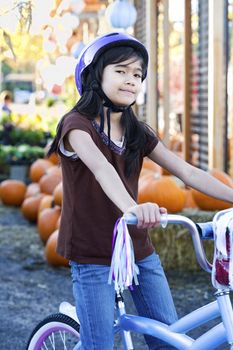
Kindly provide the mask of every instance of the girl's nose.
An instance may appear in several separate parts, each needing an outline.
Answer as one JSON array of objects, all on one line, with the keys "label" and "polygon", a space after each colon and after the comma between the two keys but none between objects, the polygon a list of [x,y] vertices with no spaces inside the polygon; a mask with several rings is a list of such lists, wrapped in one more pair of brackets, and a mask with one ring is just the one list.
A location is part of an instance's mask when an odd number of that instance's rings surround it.
[{"label": "girl's nose", "polygon": [[134,86],[135,84],[134,79],[133,78],[127,77],[125,81],[125,84]]}]

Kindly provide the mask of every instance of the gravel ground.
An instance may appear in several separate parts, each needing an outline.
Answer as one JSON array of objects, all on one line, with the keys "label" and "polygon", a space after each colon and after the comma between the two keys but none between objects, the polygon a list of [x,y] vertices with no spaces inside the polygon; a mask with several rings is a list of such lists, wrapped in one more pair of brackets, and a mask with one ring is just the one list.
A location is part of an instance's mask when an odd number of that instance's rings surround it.
[{"label": "gravel ground", "polygon": [[[36,324],[50,313],[57,313],[60,302],[65,300],[73,303],[71,280],[70,279],[70,273],[68,268],[53,268],[47,265],[44,259],[43,252],[43,246],[36,231],[36,226],[28,223],[22,216],[19,210],[14,208],[7,208],[0,205],[0,311],[0,337],[2,350],[25,350],[27,341],[31,332]],[[179,316],[181,316],[202,305],[214,299],[209,275],[203,272],[188,273],[183,271],[166,271]],[[146,349],[144,341],[140,335],[134,338],[136,350],[142,350]],[[125,299],[127,306],[127,311],[132,314],[135,311],[130,297],[127,293]],[[121,349],[118,338],[114,349]],[[196,330],[192,336],[197,336],[201,330]],[[221,347],[221,350],[227,349],[227,347]]]}]

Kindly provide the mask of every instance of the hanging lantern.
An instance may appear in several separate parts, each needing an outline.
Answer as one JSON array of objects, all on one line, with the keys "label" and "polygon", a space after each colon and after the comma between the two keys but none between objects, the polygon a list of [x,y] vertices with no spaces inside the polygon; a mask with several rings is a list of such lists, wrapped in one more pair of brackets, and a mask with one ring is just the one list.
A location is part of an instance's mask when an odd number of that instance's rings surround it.
[{"label": "hanging lantern", "polygon": [[62,86],[57,84],[54,84],[51,90],[51,93],[55,95],[60,95],[62,91]]},{"label": "hanging lantern", "polygon": [[110,4],[106,10],[106,16],[111,26],[115,28],[123,28],[125,29],[129,27],[133,26],[136,21],[137,16],[137,12],[135,7],[127,0],[117,0]]},{"label": "hanging lantern", "polygon": [[81,52],[85,46],[83,42],[81,41],[79,42],[77,42],[72,46],[71,51],[72,55],[76,58],[78,58]]}]

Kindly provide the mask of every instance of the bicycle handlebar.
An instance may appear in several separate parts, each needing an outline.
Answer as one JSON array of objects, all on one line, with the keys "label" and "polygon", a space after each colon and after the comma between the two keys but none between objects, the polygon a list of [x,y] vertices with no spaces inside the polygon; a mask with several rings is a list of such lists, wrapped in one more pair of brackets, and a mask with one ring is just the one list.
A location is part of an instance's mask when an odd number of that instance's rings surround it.
[{"label": "bicycle handlebar", "polygon": [[[195,252],[197,260],[202,269],[210,273],[212,270],[212,264],[207,260],[203,246],[201,241],[200,234],[204,239],[208,239],[213,238],[212,227],[211,223],[201,224],[196,224],[190,219],[186,217],[181,215],[169,214],[161,214],[161,226],[165,228],[167,224],[180,224],[187,228],[192,237]],[[132,214],[128,214],[124,216],[127,224],[133,225],[137,224],[137,217]]]}]

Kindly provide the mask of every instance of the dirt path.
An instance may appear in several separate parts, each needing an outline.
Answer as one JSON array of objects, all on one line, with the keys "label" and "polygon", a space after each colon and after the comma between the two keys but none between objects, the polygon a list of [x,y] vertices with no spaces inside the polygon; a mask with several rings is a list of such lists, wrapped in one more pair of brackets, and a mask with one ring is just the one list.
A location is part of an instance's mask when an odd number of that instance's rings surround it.
[{"label": "dirt path", "polygon": [[[59,304],[64,300],[73,303],[72,290],[69,268],[53,268],[47,265],[44,259],[43,252],[43,247],[36,231],[36,226],[30,224],[24,220],[19,210],[0,206],[0,317],[0,337],[2,350],[25,350],[26,343],[31,332],[35,325],[46,316],[51,313],[57,312]],[[192,274],[183,272],[171,271],[167,273],[177,309],[179,315],[186,313],[210,300],[213,300],[213,290],[209,283],[211,277],[203,272]],[[145,350],[144,339],[140,336],[135,339],[135,350]],[[127,310],[132,313],[134,310],[130,297],[126,295]],[[119,342],[117,339],[115,349],[120,350]],[[207,284],[210,286],[206,289]]]}]

